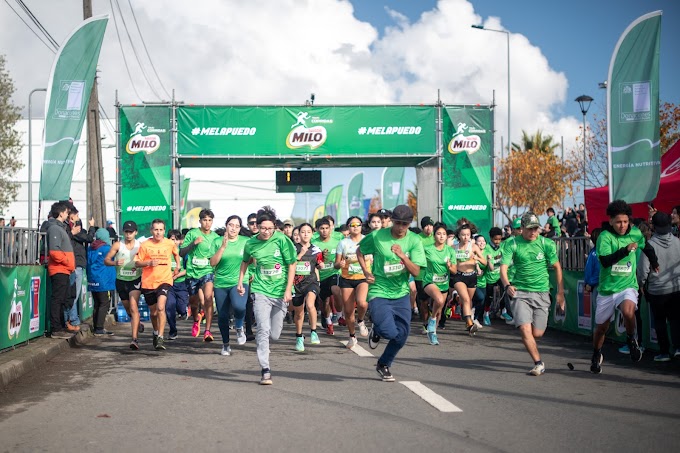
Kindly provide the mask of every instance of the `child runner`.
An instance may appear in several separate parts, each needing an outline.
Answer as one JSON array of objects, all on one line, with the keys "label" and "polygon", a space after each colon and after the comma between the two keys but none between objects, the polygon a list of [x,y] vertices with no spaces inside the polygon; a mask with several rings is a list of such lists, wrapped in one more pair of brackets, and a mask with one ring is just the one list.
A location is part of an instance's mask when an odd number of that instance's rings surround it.
[{"label": "child runner", "polygon": [[295,244],[297,261],[294,283],[295,294],[293,298],[294,318],[296,333],[296,351],[300,352],[304,351],[304,336],[302,332],[303,328],[305,307],[307,309],[310,328],[310,342],[315,345],[321,343],[316,331],[317,323],[316,299],[320,293],[318,268],[323,265],[323,254],[317,246],[310,244],[313,231],[311,224],[303,223],[299,228],[300,243]]}]

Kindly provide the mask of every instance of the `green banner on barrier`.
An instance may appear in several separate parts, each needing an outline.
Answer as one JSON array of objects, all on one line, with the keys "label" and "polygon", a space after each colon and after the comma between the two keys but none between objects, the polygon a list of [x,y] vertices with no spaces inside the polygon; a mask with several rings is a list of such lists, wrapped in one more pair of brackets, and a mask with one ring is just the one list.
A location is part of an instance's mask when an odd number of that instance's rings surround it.
[{"label": "green banner on barrier", "polygon": [[138,227],[138,236],[150,236],[151,221],[159,217],[166,222],[166,231],[172,227],[172,194],[171,139],[171,109],[167,106],[154,106],[134,107],[119,108],[120,139],[119,143],[121,191],[121,221],[134,220]]},{"label": "green banner on barrier", "polygon": [[2,327],[0,331],[0,349],[4,349],[36,337],[42,336],[45,329],[46,298],[45,284],[46,274],[44,266],[23,266],[19,267],[0,267],[0,320]]},{"label": "green banner on barrier", "polygon": [[446,107],[443,111],[443,136],[444,144],[442,173],[443,185],[442,193],[443,205],[443,221],[450,226],[454,225],[463,216],[476,225],[480,234],[487,235],[489,230],[493,225],[493,200],[491,188],[493,133],[493,112],[488,108],[456,107]]},{"label": "green banner on barrier", "polygon": [[94,310],[93,307],[93,301],[92,294],[88,290],[87,280],[87,276],[84,271],[81,290],[79,299],[74,303],[78,303],[78,311],[81,321],[91,318],[93,315]]},{"label": "green banner on barrier", "polygon": [[348,157],[367,154],[435,155],[436,149],[436,136],[435,109],[431,106],[344,106],[338,107],[260,106],[180,106],[177,111],[178,143],[178,156],[222,156],[231,158],[261,156],[277,156],[281,154],[331,154],[335,157]]}]

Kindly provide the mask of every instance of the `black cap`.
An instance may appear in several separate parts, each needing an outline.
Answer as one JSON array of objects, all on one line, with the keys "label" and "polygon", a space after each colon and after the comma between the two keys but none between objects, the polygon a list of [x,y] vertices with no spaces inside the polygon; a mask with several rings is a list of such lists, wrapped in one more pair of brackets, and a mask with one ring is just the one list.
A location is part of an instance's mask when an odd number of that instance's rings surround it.
[{"label": "black cap", "polygon": [[392,218],[393,214],[392,215],[392,211],[385,209],[381,209],[378,211],[378,215],[384,218]]},{"label": "black cap", "polygon": [[434,225],[434,223],[430,216],[426,216],[422,218],[420,223],[422,228],[424,229],[426,225]]},{"label": "black cap", "polygon": [[400,221],[409,222],[409,223],[413,221],[414,215],[413,210],[409,206],[405,205],[400,205],[395,207],[393,211],[391,216],[392,220]]},{"label": "black cap", "polygon": [[652,216],[652,223],[656,234],[663,235],[667,234],[671,232],[671,219],[669,215],[663,212],[659,211]]},{"label": "black cap", "polygon": [[137,231],[138,229],[137,224],[133,221],[126,221],[123,225],[122,231],[124,232],[127,231]]}]

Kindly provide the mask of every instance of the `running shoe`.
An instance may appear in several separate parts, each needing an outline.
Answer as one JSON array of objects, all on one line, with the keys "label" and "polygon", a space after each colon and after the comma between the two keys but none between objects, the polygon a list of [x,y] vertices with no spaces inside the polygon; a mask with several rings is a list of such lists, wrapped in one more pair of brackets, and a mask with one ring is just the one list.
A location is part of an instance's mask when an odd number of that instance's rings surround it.
[{"label": "running shoe", "polygon": [[438,338],[436,332],[428,332],[427,335],[428,335],[428,339],[431,345],[439,345],[439,344]]},{"label": "running shoe", "polygon": [[426,331],[426,333],[433,333],[437,330],[436,329],[437,320],[433,318],[429,318],[428,321]]},{"label": "running shoe", "polygon": [[601,374],[602,372],[601,364],[603,363],[603,357],[602,353],[594,352],[591,361],[590,371],[594,374]]},{"label": "running shoe", "polygon": [[156,350],[166,350],[166,348],[164,344],[164,340],[163,336],[158,336],[157,339],[155,347]]},{"label": "running shoe", "polygon": [[339,314],[335,313],[333,315],[332,313],[331,320],[333,324],[336,324],[338,320],[338,315]]},{"label": "running shoe", "polygon": [[326,328],[326,334],[329,335],[334,335],[334,328],[333,324],[328,324]]},{"label": "running shoe", "polygon": [[676,350],[673,356],[675,358],[680,358],[680,349],[676,349]]},{"label": "running shoe", "polygon": [[204,317],[204,313],[203,311],[199,311],[199,313],[197,315],[195,322],[199,323],[199,325],[202,321]]},{"label": "running shoe", "polygon": [[357,341],[356,337],[350,336],[347,344],[347,348],[350,349],[357,345]]},{"label": "running shoe", "polygon": [[268,369],[262,369],[261,374],[260,386],[261,385],[272,385],[273,383],[271,376],[271,374],[270,369],[266,368]]},{"label": "running shoe", "polygon": [[506,322],[511,322],[513,321],[513,317],[508,314],[506,310],[507,309],[503,309],[501,316]]},{"label": "running shoe", "polygon": [[337,323],[340,326],[347,326],[347,323],[344,317],[339,317]]},{"label": "running shoe", "polygon": [[176,340],[178,337],[178,333],[176,332],[174,333],[170,333],[168,339],[169,340]]},{"label": "running shoe", "polygon": [[445,310],[444,311],[444,317],[449,318],[451,318],[453,314],[453,312],[450,306],[447,306]]},{"label": "running shoe", "polygon": [[109,331],[105,329],[96,329],[94,332],[94,336],[111,336],[115,335],[115,333],[111,331]]},{"label": "running shoe", "polygon": [[129,346],[131,350],[139,350],[139,344],[137,339],[133,339],[130,344]]},{"label": "running shoe", "polygon": [[206,330],[204,334],[203,342],[210,342],[214,341],[214,337],[212,335],[209,330]]},{"label": "running shoe", "polygon": [[467,329],[470,336],[474,336],[476,333],[478,329],[476,325],[473,322],[471,325],[467,326]]},{"label": "running shoe", "polygon": [[230,346],[225,344],[222,349],[220,353],[220,355],[225,356],[230,356],[232,351],[231,350]]},{"label": "running shoe", "polygon": [[486,326],[490,326],[491,324],[489,312],[485,312],[483,318],[483,325]]},{"label": "running shoe", "polygon": [[255,341],[256,338],[254,334],[252,333],[248,334],[246,334],[246,341]]},{"label": "running shoe", "polygon": [[194,322],[193,324],[191,333],[193,337],[198,337],[200,333],[200,325],[198,322]]},{"label": "running shoe", "polygon": [[426,325],[423,325],[422,328],[421,332],[423,335],[427,335],[428,334],[428,330]]},{"label": "running shoe", "polygon": [[388,366],[384,365],[382,365],[378,363],[376,367],[376,370],[378,374],[381,378],[383,382],[394,382],[395,378],[394,377],[390,371]]},{"label": "running shoe", "polygon": [[476,326],[478,330],[481,330],[483,327],[481,323],[476,319],[474,319],[473,322],[475,326]]},{"label": "running shoe", "polygon": [[157,345],[158,335],[157,336],[154,332],[153,337],[153,346],[155,349]]},{"label": "running shoe", "polygon": [[381,338],[380,337],[374,330],[372,326],[369,333],[368,344],[371,349],[376,349]]},{"label": "running shoe", "polygon": [[539,376],[545,373],[545,366],[543,362],[540,362],[537,364],[531,369],[530,374],[534,376]]},{"label": "running shoe", "polygon": [[139,333],[143,333],[145,329],[145,328],[144,324],[140,322],[138,327],[138,331]]},{"label": "running shoe", "polygon": [[619,354],[620,353],[625,354],[627,355],[630,354],[630,350],[628,346],[629,345],[625,345],[618,349]]},{"label": "running shoe", "polygon": [[638,344],[637,339],[634,338],[628,341],[628,348],[629,346],[631,360],[634,362],[638,362],[641,360],[642,356],[642,351]]},{"label": "running shoe", "polygon": [[326,328],[327,326],[327,322],[325,317],[323,316],[321,316],[321,322],[322,328]]},{"label": "running shoe", "polygon": [[285,321],[287,324],[291,324],[293,321],[292,317],[290,312],[287,312],[285,316]]},{"label": "running shoe", "polygon": [[314,345],[316,345],[320,344],[320,340],[317,333],[314,330],[310,335],[310,343]]},{"label": "running shoe", "polygon": [[367,337],[369,333],[368,329],[366,326],[364,321],[362,321],[358,323],[359,333],[362,337]]},{"label": "running shoe", "polygon": [[304,343],[304,337],[301,336],[296,338],[296,343],[295,347],[296,351],[301,352],[302,352],[305,350]]},{"label": "running shoe", "polygon": [[670,362],[671,360],[671,358],[669,354],[661,354],[654,356],[654,361],[659,362]]},{"label": "running shoe", "polygon": [[188,317],[187,313],[183,313],[185,314],[180,314],[177,319],[180,320],[186,320]]},{"label": "running shoe", "polygon": [[243,328],[237,328],[236,331],[237,345],[242,345],[246,343],[247,339],[246,335],[244,333]]}]

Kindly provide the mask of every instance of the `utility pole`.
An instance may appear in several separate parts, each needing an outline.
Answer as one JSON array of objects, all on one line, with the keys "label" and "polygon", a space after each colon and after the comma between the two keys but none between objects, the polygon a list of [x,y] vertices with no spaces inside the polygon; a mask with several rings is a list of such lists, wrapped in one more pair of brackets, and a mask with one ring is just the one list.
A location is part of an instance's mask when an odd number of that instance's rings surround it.
[{"label": "utility pole", "polygon": [[[97,77],[95,74],[95,79],[93,84],[88,106],[87,111],[87,207],[88,217],[93,217],[97,226],[106,227],[106,210],[101,145],[101,139],[99,125]],[[83,0],[83,15],[84,19],[92,18],[92,0]]]}]

